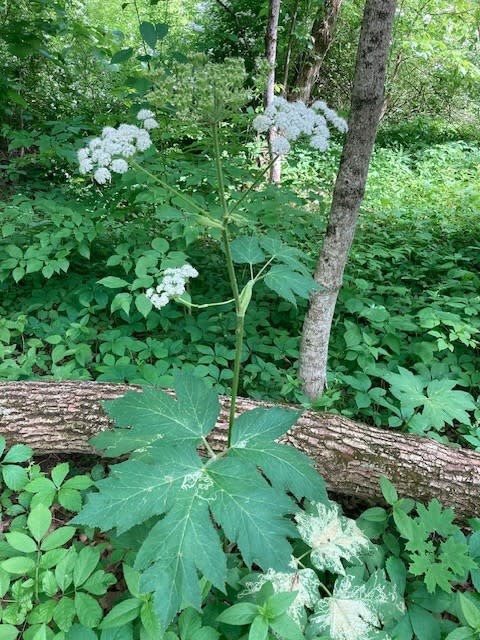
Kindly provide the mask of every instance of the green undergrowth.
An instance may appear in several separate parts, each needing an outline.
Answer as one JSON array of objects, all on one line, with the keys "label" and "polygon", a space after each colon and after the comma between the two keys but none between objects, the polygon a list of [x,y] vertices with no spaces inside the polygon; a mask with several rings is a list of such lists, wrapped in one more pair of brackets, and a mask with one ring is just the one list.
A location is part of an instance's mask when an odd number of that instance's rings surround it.
[{"label": "green undergrowth", "polygon": [[102,465],[94,465],[89,473],[75,474],[67,462],[58,462],[43,471],[33,458],[31,449],[21,444],[8,448],[0,437],[0,639],[9,640],[235,640],[257,638],[359,640],[464,640],[477,638],[480,631],[480,524],[474,517],[464,531],[454,521],[454,512],[433,499],[427,504],[400,497],[387,478],[380,478],[385,507],[368,508],[354,520],[343,515],[340,507],[326,497],[323,483],[307,458],[294,449],[271,441],[297,420],[297,412],[278,407],[247,412],[235,423],[235,434],[227,454],[198,458],[195,447],[214,425],[219,407],[215,393],[194,377],[182,374],[175,379],[177,399],[162,393],[130,394],[106,404],[117,429],[97,436],[94,444],[108,456],[129,453],[129,461],[112,461],[110,476],[106,479]]},{"label": "green undergrowth", "polygon": [[[36,181],[34,195],[25,186],[3,204],[0,249],[0,378],[6,380],[41,378],[141,382],[170,386],[174,370],[180,368],[204,379],[221,393],[228,390],[234,353],[234,328],[230,314],[213,308],[189,312],[174,305],[147,315],[141,282],[165,266],[166,248],[180,259],[186,255],[201,273],[190,291],[200,305],[213,291],[219,300],[228,297],[223,258],[215,234],[208,236],[155,186],[139,183],[134,171],[104,193],[73,176],[65,187],[42,188]],[[378,147],[372,163],[365,201],[334,320],[330,346],[329,387],[317,406],[374,423],[480,447],[477,402],[480,384],[477,351],[480,307],[478,257],[479,197],[478,190],[480,149],[472,143],[449,142],[423,148]],[[303,148],[297,149],[284,168],[285,189],[258,191],[248,205],[249,225],[272,227],[285,242],[299,246],[313,268],[325,221],[325,213],[339,155],[336,145],[322,160]],[[296,373],[304,302],[279,301],[265,289],[246,319],[241,393],[256,398],[305,403]],[[148,162],[204,203],[218,206],[210,193],[213,182],[208,162],[194,148],[190,152],[166,151]],[[55,154],[68,175],[70,139],[58,139]],[[229,180],[240,186],[250,174],[232,164],[226,167]],[[108,276],[118,279],[106,287],[98,282]],[[46,160],[40,152],[39,166]]]}]

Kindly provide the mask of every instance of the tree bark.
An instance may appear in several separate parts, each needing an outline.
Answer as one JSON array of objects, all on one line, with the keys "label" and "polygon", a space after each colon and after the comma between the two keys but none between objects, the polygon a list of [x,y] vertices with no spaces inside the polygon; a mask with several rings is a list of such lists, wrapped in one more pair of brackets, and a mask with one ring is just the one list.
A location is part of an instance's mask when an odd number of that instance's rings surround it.
[{"label": "tree bark", "polygon": [[329,338],[332,320],[339,290],[342,284],[344,270],[355,231],[360,205],[364,195],[369,165],[383,102],[388,53],[396,4],[396,0],[366,0],[356,62],[356,67],[352,93],[349,125],[334,191],[329,221],[324,241],[315,272],[315,280],[320,285],[319,290],[313,293],[310,300],[310,307],[304,322],[300,358],[300,376],[304,383],[304,391],[312,399],[319,397],[325,389]]},{"label": "tree bark", "polygon": [[321,70],[324,61],[333,40],[336,23],[341,6],[343,0],[326,0],[321,5],[315,17],[311,31],[311,37],[314,44],[312,52],[303,62],[297,75],[293,92],[297,98],[307,103],[310,101],[312,92]]},{"label": "tree bark", "polygon": [[[274,97],[277,46],[278,26],[281,0],[270,0],[269,5],[269,11],[266,35],[265,38],[265,46],[266,58],[269,65],[269,73],[267,79],[267,83],[264,102],[265,109],[273,103]],[[270,181],[279,185],[281,177],[281,161],[278,157],[270,167]],[[270,128],[268,132],[268,142],[270,159],[273,160],[272,144],[277,134],[275,128]]]},{"label": "tree bark", "polygon": [[287,46],[285,57],[284,67],[283,72],[283,87],[282,94],[285,98],[289,95],[288,87],[288,83],[290,68],[292,49],[294,38],[294,34],[296,26],[300,2],[300,0],[295,0],[295,4],[292,15],[290,18],[290,23],[288,35]]},{"label": "tree bark", "polygon": [[[459,519],[480,514],[480,454],[467,450],[444,446],[432,440],[380,429],[355,422],[341,416],[306,411],[283,440],[311,457],[327,483],[329,490],[339,495],[354,496],[367,502],[377,504],[382,501],[378,480],[381,475],[388,477],[396,486],[400,495],[424,501],[437,497],[446,505],[455,507]],[[10,445],[19,442],[29,445],[38,453],[94,453],[87,441],[97,432],[111,428],[112,424],[102,408],[102,401],[119,397],[129,390],[141,391],[140,387],[92,382],[29,382],[0,382],[0,432]],[[221,397],[222,410],[216,428],[208,439],[217,452],[226,446],[229,400]],[[238,401],[238,412],[269,405],[240,397]]]}]

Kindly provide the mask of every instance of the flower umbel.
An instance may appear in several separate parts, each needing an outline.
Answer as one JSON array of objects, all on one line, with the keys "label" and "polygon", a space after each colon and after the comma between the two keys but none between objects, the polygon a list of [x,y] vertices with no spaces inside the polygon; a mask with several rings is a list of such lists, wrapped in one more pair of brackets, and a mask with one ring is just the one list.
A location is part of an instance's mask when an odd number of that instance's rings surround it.
[{"label": "flower umbel", "polygon": [[138,152],[144,151],[150,147],[152,143],[149,133],[151,129],[159,127],[152,112],[143,108],[136,117],[142,122],[142,128],[135,125],[121,124],[117,128],[105,126],[102,131],[101,137],[94,138],[84,147],[78,150],[77,155],[80,173],[84,175],[93,171],[94,179],[100,184],[104,184],[110,181],[112,172],[122,174],[128,170],[128,164],[127,160]]},{"label": "flower umbel", "polygon": [[328,149],[328,141],[330,134],[327,124],[328,122],[343,134],[347,131],[347,122],[322,101],[315,101],[311,107],[307,107],[303,101],[289,102],[281,97],[275,97],[272,105],[266,108],[264,113],[257,115],[253,122],[254,129],[259,133],[264,133],[274,126],[279,135],[275,138],[272,144],[272,153],[279,155],[286,155],[290,148],[290,141],[294,141],[303,136],[308,137],[311,146],[321,151]]},{"label": "flower umbel", "polygon": [[145,294],[155,308],[160,309],[168,304],[171,299],[181,296],[185,291],[185,284],[189,278],[193,278],[198,276],[198,271],[189,264],[186,264],[178,268],[169,268],[165,269],[163,278],[156,288],[151,288],[147,289]]}]

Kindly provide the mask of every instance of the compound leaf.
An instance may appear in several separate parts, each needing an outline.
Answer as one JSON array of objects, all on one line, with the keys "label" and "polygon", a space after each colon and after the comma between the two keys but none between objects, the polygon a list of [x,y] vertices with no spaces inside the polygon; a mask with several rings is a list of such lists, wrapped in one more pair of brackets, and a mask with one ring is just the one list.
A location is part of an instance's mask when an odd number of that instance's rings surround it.
[{"label": "compound leaf", "polygon": [[154,591],[153,608],[164,630],[179,610],[187,606],[201,608],[202,578],[222,590],[227,576],[226,560],[215,522],[221,527],[226,537],[237,545],[247,565],[280,571],[288,570],[292,550],[288,539],[298,537],[294,523],[286,516],[298,512],[298,506],[286,492],[290,491],[298,497],[324,493],[323,484],[307,460],[298,452],[273,442],[295,424],[299,414],[285,409],[256,410],[242,416],[234,427],[233,448],[221,457],[213,455],[206,462],[198,456],[196,449],[215,424],[219,413],[218,397],[200,379],[178,373],[175,379],[176,399],[165,393],[150,389],[142,393],[128,393],[124,398],[107,403],[110,415],[115,419],[117,427],[112,438],[102,433],[110,452],[136,450],[131,460],[112,467],[110,477],[96,483],[99,492],[91,494],[85,507],[72,522],[108,529],[116,527],[119,534],[135,527],[137,532],[150,520],[140,541],[135,567],[141,570],[140,591]]},{"label": "compound leaf", "polygon": [[298,297],[308,299],[311,292],[316,286],[314,279],[309,275],[300,273],[294,270],[290,266],[283,264],[274,264],[267,273],[264,279],[265,285],[276,293],[281,297],[292,303],[295,307],[297,306],[296,299]]},{"label": "compound leaf", "polygon": [[296,532],[292,523],[282,516],[298,511],[294,502],[285,494],[268,485],[253,465],[249,466],[233,457],[228,457],[212,463],[207,470],[214,483],[215,500],[211,502],[210,507],[216,520],[220,525],[230,540],[236,542],[247,565],[256,564],[263,568],[286,569],[291,559],[291,547],[286,537],[295,537]]},{"label": "compound leaf", "polygon": [[[166,444],[176,443],[190,446],[195,449],[200,443],[203,436],[207,435],[214,427],[219,413],[219,403],[216,393],[206,385],[204,381],[189,375],[176,373],[175,380],[176,399],[164,392],[154,389],[145,389],[143,393],[129,392],[124,397],[104,402],[107,412],[121,431],[106,432],[93,439],[93,444],[98,447],[107,448],[109,455],[118,455],[161,440]],[[135,429],[126,429],[134,425]]]},{"label": "compound leaf", "polygon": [[254,236],[240,236],[231,242],[231,246],[232,258],[235,262],[240,264],[244,263],[255,264],[265,261],[266,257],[259,244],[258,238]]}]

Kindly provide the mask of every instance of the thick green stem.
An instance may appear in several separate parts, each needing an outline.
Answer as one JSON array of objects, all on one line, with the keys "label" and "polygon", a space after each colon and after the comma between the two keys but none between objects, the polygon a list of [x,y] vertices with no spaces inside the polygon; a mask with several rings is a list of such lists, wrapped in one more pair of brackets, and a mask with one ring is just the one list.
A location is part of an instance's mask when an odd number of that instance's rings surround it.
[{"label": "thick green stem", "polygon": [[236,333],[235,358],[231,394],[228,429],[228,441],[227,446],[229,447],[231,443],[233,426],[235,419],[235,411],[239,385],[244,325],[244,311],[241,307],[240,295],[231,252],[229,235],[228,231],[229,211],[225,194],[225,187],[221,155],[218,123],[215,123],[212,127],[215,161],[218,185],[218,191],[223,217],[222,241],[225,254],[228,274],[235,304],[236,316]]},{"label": "thick green stem", "polygon": [[244,332],[244,315],[236,315],[236,330],[235,356],[231,394],[231,398],[229,414],[229,423],[227,447],[230,447],[233,433],[233,427],[235,420],[236,398],[237,400],[240,377],[241,361]]},{"label": "thick green stem", "polygon": [[252,183],[242,195],[230,208],[229,212],[232,214],[240,205],[245,199],[252,190],[260,183],[262,179],[265,175],[270,169],[278,158],[278,156],[274,156],[272,160],[266,165],[264,169],[260,170],[255,177]]},{"label": "thick green stem", "polygon": [[213,226],[223,229],[223,225],[216,220],[210,218],[209,213],[199,205],[189,196],[183,193],[162,180],[162,179],[155,175],[133,160],[130,162],[132,166],[141,171],[160,185],[172,194],[178,197],[191,207],[195,211],[203,217],[207,218],[209,226]]}]

